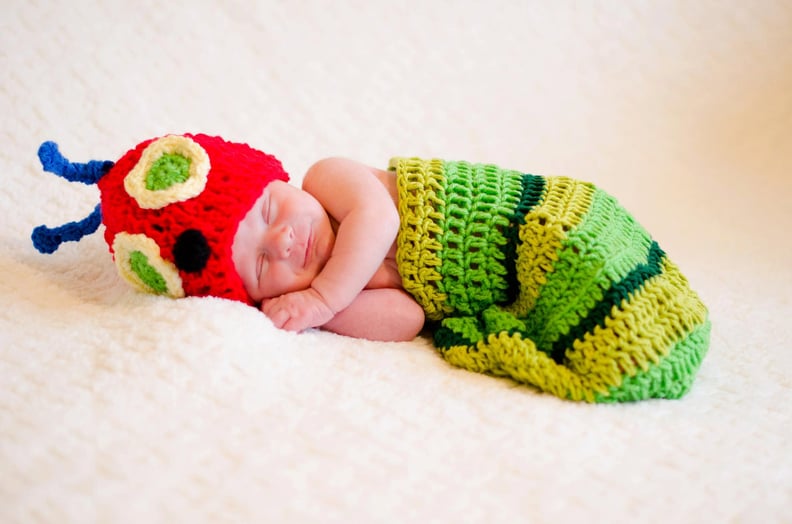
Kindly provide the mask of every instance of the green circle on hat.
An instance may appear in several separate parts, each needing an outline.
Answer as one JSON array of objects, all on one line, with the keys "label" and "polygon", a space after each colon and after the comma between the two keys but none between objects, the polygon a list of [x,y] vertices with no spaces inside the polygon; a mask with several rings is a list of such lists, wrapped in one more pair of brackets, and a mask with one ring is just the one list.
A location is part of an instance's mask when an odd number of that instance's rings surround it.
[{"label": "green circle on hat", "polygon": [[189,171],[191,162],[191,159],[179,154],[173,153],[165,153],[156,160],[146,174],[145,183],[146,189],[154,191],[166,189],[174,185],[182,183],[188,179],[190,175]]},{"label": "green circle on hat", "polygon": [[145,284],[154,292],[158,294],[165,294],[168,290],[166,281],[160,273],[149,263],[148,258],[142,251],[132,251],[129,256],[130,266],[132,270],[138,277]]}]

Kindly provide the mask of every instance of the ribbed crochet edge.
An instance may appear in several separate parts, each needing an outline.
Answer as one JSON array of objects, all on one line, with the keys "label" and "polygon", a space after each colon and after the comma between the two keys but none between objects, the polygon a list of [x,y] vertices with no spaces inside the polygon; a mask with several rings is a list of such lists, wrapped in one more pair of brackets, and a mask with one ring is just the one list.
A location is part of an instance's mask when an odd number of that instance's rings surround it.
[{"label": "ribbed crochet edge", "polygon": [[389,163],[389,169],[397,172],[398,206],[401,224],[397,237],[397,248],[396,259],[403,286],[423,308],[429,320],[438,320],[452,311],[447,303],[449,297],[443,290],[443,279],[439,271],[442,264],[441,256],[443,247],[436,238],[443,233],[445,209],[444,169],[442,160],[425,161],[417,158],[392,158]]}]

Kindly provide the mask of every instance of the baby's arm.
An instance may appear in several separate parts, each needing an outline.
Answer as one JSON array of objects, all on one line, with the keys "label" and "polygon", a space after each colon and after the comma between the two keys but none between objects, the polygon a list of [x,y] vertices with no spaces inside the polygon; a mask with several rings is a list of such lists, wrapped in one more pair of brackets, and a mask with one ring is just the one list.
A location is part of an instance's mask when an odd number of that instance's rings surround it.
[{"label": "baby's arm", "polygon": [[308,289],[285,295],[263,303],[262,308],[277,326],[296,331],[325,324],[338,313],[350,306],[371,279],[384,260],[397,235],[399,224],[398,212],[391,195],[369,167],[349,159],[331,158],[315,163],[304,176],[303,189],[313,195],[339,224],[331,257]]},{"label": "baby's arm", "polygon": [[425,318],[423,310],[419,304],[403,290],[392,288],[380,288],[378,289],[364,289],[348,307],[337,314],[328,322],[323,325],[323,329],[343,335],[377,341],[406,341],[413,340],[423,328]]}]

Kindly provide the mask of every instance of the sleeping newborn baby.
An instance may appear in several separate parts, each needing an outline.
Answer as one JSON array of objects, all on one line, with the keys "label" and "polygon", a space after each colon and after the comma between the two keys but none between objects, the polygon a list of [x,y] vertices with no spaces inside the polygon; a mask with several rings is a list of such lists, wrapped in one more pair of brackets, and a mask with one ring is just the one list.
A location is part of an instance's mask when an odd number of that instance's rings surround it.
[{"label": "sleeping newborn baby", "polygon": [[297,331],[317,327],[345,335],[376,340],[410,340],[427,326],[441,355],[454,365],[526,383],[565,399],[604,402],[680,397],[688,391],[708,347],[710,325],[706,307],[662,249],[614,198],[592,184],[564,177],[542,177],[487,164],[394,157],[384,171],[339,157],[319,161],[304,175],[302,187],[291,185],[278,159],[248,146],[205,135],[169,135],[141,143],[115,162],[71,163],[61,156],[54,142],[43,143],[38,153],[45,169],[70,180],[98,184],[102,201],[86,219],[54,228],[38,227],[32,235],[39,251],[53,253],[63,241],[76,240],[105,224],[105,237],[120,275],[139,290],[173,297],[210,295],[241,301],[260,308],[277,327]]}]

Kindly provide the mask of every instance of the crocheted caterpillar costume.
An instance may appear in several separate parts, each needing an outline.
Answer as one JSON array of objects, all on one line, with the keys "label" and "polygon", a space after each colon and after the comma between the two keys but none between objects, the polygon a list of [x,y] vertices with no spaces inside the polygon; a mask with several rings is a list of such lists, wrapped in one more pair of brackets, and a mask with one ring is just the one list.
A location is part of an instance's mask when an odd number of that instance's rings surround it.
[{"label": "crocheted caterpillar costume", "polygon": [[[614,199],[592,185],[565,178],[527,175],[493,166],[436,160],[394,159],[390,165],[397,173],[401,222],[397,260],[405,289],[415,297],[435,325],[435,343],[447,361],[470,370],[508,376],[564,398],[600,402],[625,401],[656,397],[677,398],[687,391],[707,349],[710,329],[706,308],[662,250]],[[38,152],[44,169],[72,181],[99,185],[101,202],[87,218],[54,228],[38,226],[31,235],[40,252],[52,253],[65,241],[76,241],[105,224],[105,237],[121,276],[139,290],[176,297],[210,295],[252,303],[235,269],[230,251],[239,223],[271,180],[289,181],[278,159],[247,146],[204,135],[170,135],[141,143],[116,162],[70,163],[52,142],[44,142]]]},{"label": "crocheted caterpillar costume", "polygon": [[434,325],[434,341],[446,361],[469,370],[510,377],[566,399],[600,402],[631,401],[652,398],[678,398],[688,391],[708,347],[710,324],[705,306],[676,267],[652,238],[611,196],[591,184],[567,178],[535,176],[488,165],[430,160],[395,158],[389,164],[397,174],[401,227],[398,237],[397,260],[405,289],[419,302]]},{"label": "crocheted caterpillar costume", "polygon": [[71,163],[62,156],[54,142],[45,142],[38,150],[43,168],[68,180],[98,185],[102,201],[86,219],[54,228],[39,226],[32,233],[35,248],[44,253],[52,253],[65,241],[76,241],[93,232],[104,222],[106,241],[113,255],[119,274],[130,284],[142,291],[176,297],[209,295],[252,303],[233,264],[231,250],[239,223],[271,180],[289,180],[277,158],[243,144],[228,142],[218,137],[187,135],[171,135],[143,142],[116,161],[93,161],[83,164]]}]

